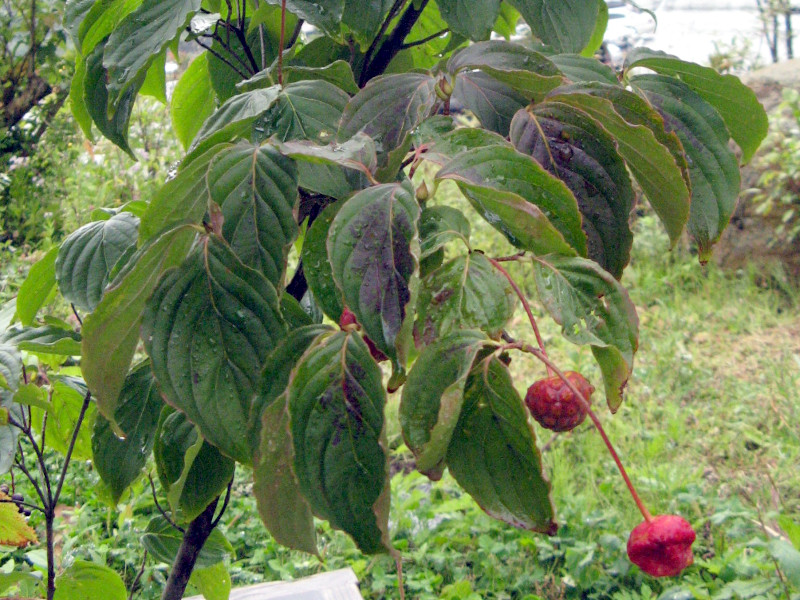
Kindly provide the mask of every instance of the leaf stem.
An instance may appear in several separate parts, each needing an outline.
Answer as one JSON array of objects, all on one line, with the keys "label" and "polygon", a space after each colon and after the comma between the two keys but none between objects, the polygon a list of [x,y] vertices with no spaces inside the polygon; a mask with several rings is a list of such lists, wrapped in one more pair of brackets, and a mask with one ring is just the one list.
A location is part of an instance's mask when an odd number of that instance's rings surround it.
[{"label": "leaf stem", "polygon": [[283,85],[283,74],[282,70],[283,60],[283,52],[285,41],[286,15],[286,0],[282,0],[281,5],[281,16],[280,35],[278,52],[277,75],[278,84],[282,87]]},{"label": "leaf stem", "polygon": [[85,396],[81,409],[75,424],[70,442],[65,456],[63,465],[55,492],[52,497],[51,509],[54,510],[57,504],[66,478],[66,474],[82,423],[89,406],[91,399],[91,392],[87,392]]}]

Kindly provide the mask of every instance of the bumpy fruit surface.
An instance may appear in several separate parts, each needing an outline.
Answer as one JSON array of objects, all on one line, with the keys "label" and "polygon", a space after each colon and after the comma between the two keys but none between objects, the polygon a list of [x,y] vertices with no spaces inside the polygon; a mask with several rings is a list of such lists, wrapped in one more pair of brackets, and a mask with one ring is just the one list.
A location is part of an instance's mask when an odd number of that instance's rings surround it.
[{"label": "bumpy fruit surface", "polygon": [[693,558],[691,547],[696,538],[696,534],[689,523],[684,519],[676,515],[659,515],[648,521],[643,522],[633,529],[627,543],[627,553],[630,560],[645,572],[655,577],[677,576],[685,568],[692,564]]},{"label": "bumpy fruit surface", "polygon": [[[345,307],[339,319],[339,325],[342,330],[351,330],[360,328],[355,315],[349,308]],[[372,357],[378,362],[386,361],[388,358],[382,351],[377,348],[372,340],[368,336],[364,335],[363,338],[369,350]]]},{"label": "bumpy fruit surface", "polygon": [[[587,414],[586,407],[559,376],[554,376],[537,381],[529,387],[525,399],[526,404],[532,415],[539,424],[548,429],[560,432],[572,430],[583,422]],[[565,376],[588,401],[595,388],[580,374],[570,370]]]},{"label": "bumpy fruit surface", "polygon": [[345,307],[343,310],[339,320],[339,324],[340,328],[344,330],[349,328],[353,325],[357,325],[357,320],[355,315],[350,309]]}]

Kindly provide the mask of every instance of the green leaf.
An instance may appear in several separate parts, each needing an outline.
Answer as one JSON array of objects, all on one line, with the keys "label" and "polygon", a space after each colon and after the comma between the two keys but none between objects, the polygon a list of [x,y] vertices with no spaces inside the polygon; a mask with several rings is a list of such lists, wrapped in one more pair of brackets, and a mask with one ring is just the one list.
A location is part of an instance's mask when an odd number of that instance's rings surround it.
[{"label": "green leaf", "polygon": [[[238,36],[233,35],[214,40],[211,45],[211,50],[208,54],[208,71],[211,85],[219,102],[224,103],[237,94],[237,86],[241,84],[260,68],[262,62],[260,32],[259,27],[247,27],[246,40],[257,68],[254,68]],[[280,9],[264,3],[260,8],[258,16],[264,15],[264,44],[265,64],[269,65],[276,58],[279,43]],[[287,13],[286,31],[292,31],[295,24],[294,16]],[[223,61],[221,57],[225,57],[227,61]]]},{"label": "green leaf", "polygon": [[110,422],[101,415],[96,418],[92,436],[92,450],[94,466],[103,481],[109,486],[114,503],[118,503],[123,493],[140,475],[147,462],[153,447],[157,425],[163,404],[149,364],[145,361],[133,369],[127,376],[114,414],[116,423],[126,437],[119,437],[113,430]]},{"label": "green leaf", "polygon": [[419,252],[417,226],[419,208],[409,185],[385,184],[369,188],[355,195],[342,206],[329,228],[327,247],[334,279],[343,295],[344,303],[354,314],[378,349],[395,361],[396,365],[404,366],[411,343],[411,335],[418,282],[418,260]]},{"label": "green leaf", "polygon": [[207,600],[229,600],[232,585],[230,573],[223,562],[219,562],[214,565],[207,567],[193,569],[189,581],[203,596]]},{"label": "green leaf", "polygon": [[546,44],[550,45],[560,52],[579,53],[589,44],[595,31],[599,12],[598,4],[602,0],[509,0],[510,4],[516,8],[531,28],[533,34]]},{"label": "green leaf", "polygon": [[322,67],[310,67],[297,64],[287,64],[283,66],[283,76],[284,84],[291,84],[306,80],[323,80],[330,83],[349,94],[355,94],[360,90],[355,81],[352,69],[349,63],[343,60],[336,60],[331,63]]},{"label": "green leaf", "polygon": [[167,105],[166,88],[166,73],[165,69],[166,61],[166,50],[158,54],[147,69],[145,77],[139,93],[144,96],[151,96],[163,104]]},{"label": "green leaf", "polygon": [[[80,379],[69,377],[62,377],[52,380],[52,390],[51,401],[53,409],[49,411],[46,423],[46,437],[48,446],[60,454],[65,455],[69,447],[87,391],[84,383]],[[97,411],[95,403],[90,403],[84,417],[73,451],[72,458],[76,460],[88,460],[92,457],[91,442],[91,433]],[[35,422],[42,422],[42,413],[40,409],[35,409]]]},{"label": "green leaf", "polygon": [[4,388],[15,392],[19,386],[19,382],[22,376],[22,360],[16,345],[10,343],[0,342],[0,393]]},{"label": "green leaf", "polygon": [[798,550],[800,550],[800,522],[796,522],[786,514],[781,514],[777,517],[777,521],[780,527],[786,534],[793,545]]},{"label": "green leaf", "polygon": [[484,335],[475,331],[456,331],[440,338],[424,348],[414,364],[403,389],[399,413],[400,423],[405,443],[414,454],[417,469],[437,481],[443,473],[448,445],[460,415],[466,381],[478,351],[488,342]]},{"label": "green leaf", "polygon": [[593,117],[568,105],[552,102],[548,102],[518,113],[512,123],[510,134],[511,141],[518,151],[531,156],[550,173],[563,181],[576,198],[582,218],[582,228],[587,240],[588,256],[619,279],[629,260],[633,237],[628,224],[635,197],[625,164],[617,152],[617,146],[613,139]]},{"label": "green leaf", "polygon": [[379,161],[383,175],[378,175],[379,180],[393,179],[399,165],[407,150],[410,133],[431,114],[437,101],[435,90],[435,79],[426,74],[412,73],[379,76],[373,79],[357,94],[348,103],[342,116],[338,137],[340,141],[345,141],[360,132],[374,139],[379,152]]},{"label": "green leaf", "polygon": [[186,417],[183,413],[164,407],[158,422],[153,449],[156,466],[160,481],[167,492],[168,501],[177,520],[188,523],[198,517],[210,504],[216,498],[225,491],[234,474],[235,465],[234,461],[222,455],[218,449],[207,442],[198,434],[197,429]]},{"label": "green leaf", "polygon": [[77,307],[90,312],[94,310],[100,301],[112,270],[120,258],[133,246],[135,247],[138,233],[139,219],[129,212],[121,212],[107,220],[92,222],[78,229],[67,237],[60,247],[55,265],[55,274],[62,296]]},{"label": "green leaf", "polygon": [[497,0],[480,0],[476,1],[468,0],[438,0],[438,6],[442,16],[447,23],[451,30],[464,36],[473,41],[484,40],[488,39],[492,29],[492,25],[498,16],[501,2]]},{"label": "green leaf", "polygon": [[[319,28],[329,35],[334,36],[338,34],[344,11],[345,0],[287,0],[286,4],[287,10],[294,14],[299,18]],[[267,0],[270,4],[281,5],[280,0]]]},{"label": "green leaf", "polygon": [[41,354],[55,354],[63,356],[76,356],[81,354],[81,335],[75,331],[54,325],[46,325],[38,327],[29,327],[10,329],[0,335],[0,342],[15,344],[19,350]]},{"label": "green leaf", "polygon": [[136,157],[127,142],[129,122],[136,95],[144,79],[144,73],[136,77],[122,94],[116,100],[116,109],[110,118],[108,112],[109,94],[107,86],[108,76],[107,72],[103,65],[105,42],[100,42],[86,58],[86,69],[84,80],[83,101],[87,111],[95,124],[102,134],[128,154],[135,161]]},{"label": "green leaf", "polygon": [[59,249],[57,246],[50,249],[44,256],[31,267],[17,294],[16,316],[24,327],[32,325],[39,310],[48,303],[56,286],[56,276],[55,265]]},{"label": "green leaf", "polygon": [[386,15],[393,4],[393,0],[344,0],[344,9],[342,15],[342,22],[354,32],[360,45],[365,48],[373,41]]},{"label": "green leaf", "polygon": [[72,565],[56,578],[54,600],[95,600],[102,597],[106,600],[126,600],[127,594],[124,582],[116,572],[107,566],[77,559]]},{"label": "green leaf", "polygon": [[638,347],[638,316],[625,288],[607,272],[594,262],[586,259],[548,256],[536,258],[534,262],[535,281],[541,302],[556,322],[562,326],[562,333],[570,341],[579,345],[590,345],[603,374],[607,402],[610,409],[615,412],[621,404],[625,387],[632,371],[634,355]]},{"label": "green leaf", "polygon": [[465,386],[460,418],[451,438],[447,453],[447,465],[456,480],[490,516],[521,528],[552,534],[557,527],[550,498],[550,484],[543,476],[540,453],[536,447],[534,434],[521,399],[516,390],[507,368],[494,354],[477,363],[469,375]]},{"label": "green leaf", "polygon": [[[9,424],[0,427],[0,474],[5,474],[12,468],[18,448],[18,441],[20,432],[19,428]],[[6,413],[10,417],[14,417],[18,422],[22,422],[23,416],[23,411],[22,406],[14,401],[14,394],[10,391],[0,387],[0,406]],[[0,361],[3,359],[2,346],[0,346]],[[0,369],[2,369],[2,363],[0,362]]]},{"label": "green leaf", "polygon": [[76,46],[80,53],[85,56],[92,52],[96,46],[109,36],[123,19],[141,4],[141,0],[96,0],[78,25],[77,35],[78,39]]},{"label": "green leaf", "polygon": [[418,344],[429,344],[453,331],[460,329],[479,329],[491,338],[497,338],[514,313],[516,299],[514,291],[505,277],[497,271],[482,253],[473,252],[452,259],[423,279],[420,288],[415,338]]},{"label": "green leaf", "polygon": [[189,147],[205,120],[213,113],[215,106],[215,97],[208,70],[208,55],[204,53],[198,56],[192,61],[175,86],[171,99],[170,112],[174,131],[180,142],[185,149]]},{"label": "green leaf", "polygon": [[[607,3],[603,0],[597,0],[598,9],[598,13],[594,29],[590,38],[586,45],[581,52],[582,56],[592,59],[596,53],[601,49],[607,28],[609,19],[609,11]],[[597,64],[603,64],[596,60]]]},{"label": "green leaf", "polygon": [[272,284],[260,273],[243,265],[229,247],[216,236],[203,237],[181,266],[164,275],[146,305],[141,334],[152,361],[153,370],[167,402],[187,415],[208,442],[216,446],[227,456],[248,464],[252,455],[245,435],[250,403],[266,355],[286,334],[286,326],[281,315],[278,296]]},{"label": "green leaf", "polygon": [[69,97],[69,105],[73,116],[87,139],[92,142],[94,141],[92,130],[92,118],[88,110],[84,96],[86,69],[86,60],[82,57],[76,57],[75,68],[70,86]]},{"label": "green leaf", "polygon": [[770,540],[768,545],[770,553],[780,566],[780,568],[788,581],[795,587],[800,587],[800,552],[790,544],[784,540],[778,538]]},{"label": "green leaf", "polygon": [[174,0],[170,2],[159,0],[144,0],[141,4],[121,21],[109,38],[104,52],[103,65],[108,71],[109,106],[116,107],[125,90],[139,77],[145,73],[154,60],[181,31],[188,25],[192,15],[200,9],[201,0]]},{"label": "green leaf", "polygon": [[63,26],[69,34],[76,47],[80,47],[79,30],[84,20],[95,3],[95,0],[67,0],[64,5]]},{"label": "green leaf", "polygon": [[[677,242],[689,215],[690,187],[683,170],[685,159],[676,147],[663,139],[666,135],[661,117],[652,109],[634,95],[619,88],[597,84],[584,84],[562,88],[549,97],[549,101],[564,103],[584,112],[599,122],[616,141],[618,150],[664,225],[673,245]],[[614,102],[603,97],[604,94],[614,98]],[[678,148],[681,144],[675,137]]]},{"label": "green leaf", "polygon": [[328,259],[327,246],[328,234],[332,223],[343,203],[339,202],[328,205],[320,213],[306,232],[301,253],[307,283],[315,299],[326,315],[334,321],[338,322],[344,307],[342,293],[334,282],[331,263]]},{"label": "green leaf", "polygon": [[276,289],[282,288],[289,249],[298,235],[298,228],[293,213],[297,197],[297,171],[293,161],[279,153],[273,146],[267,145],[262,147],[248,143],[240,143],[218,153],[210,163],[206,179],[210,186],[211,199],[221,207],[223,217],[222,234],[238,258],[246,265],[261,272]]},{"label": "green leaf", "polygon": [[692,192],[688,230],[698,244],[699,259],[704,262],[710,258],[712,245],[717,241],[728,224],[738,200],[740,185],[740,174],[736,157],[729,148],[729,138],[723,120],[715,109],[680,80],[662,75],[644,75],[631,78],[631,85],[645,97],[664,117],[667,130],[675,131],[680,138],[688,158]]},{"label": "green leaf", "polygon": [[454,54],[447,63],[448,71],[458,79],[463,71],[480,70],[522,94],[528,99],[540,100],[548,92],[559,86],[563,81],[562,77],[555,65],[543,55],[518,44],[499,40],[493,40],[472,44]]},{"label": "green leaf", "polygon": [[[163,516],[159,515],[150,520],[141,539],[142,544],[152,557],[161,562],[172,566],[183,539],[183,534],[172,526]],[[222,561],[233,552],[231,545],[218,528],[214,528],[199,553],[197,559],[196,568],[201,569],[214,566]]]},{"label": "green leaf", "polygon": [[273,105],[254,121],[253,129],[258,140],[263,140],[273,135],[282,142],[293,139],[312,140],[323,144],[333,141],[344,109],[350,99],[349,95],[331,82],[320,80],[303,80],[286,85],[282,88]]},{"label": "green leaf", "polygon": [[320,336],[297,365],[289,389],[290,424],[295,456],[294,465],[301,491],[315,514],[351,535],[359,548],[367,554],[391,550],[388,534],[388,463],[386,455],[383,412],[386,400],[380,369],[371,357],[366,345],[357,334],[350,332],[336,332]]},{"label": "green leaf", "polygon": [[635,67],[646,67],[664,75],[677,77],[717,110],[731,135],[743,151],[742,162],[748,163],[768,132],[768,121],[767,116],[755,93],[735,76],[721,74],[709,67],[683,61],[674,56],[662,52],[639,48],[628,54],[625,63],[626,72]]},{"label": "green leaf", "polygon": [[451,159],[462,152],[472,149],[490,146],[509,146],[508,141],[499,135],[482,128],[463,127],[439,136],[430,136],[424,141],[428,146],[424,154],[424,159],[444,167]]},{"label": "green leaf", "polygon": [[47,398],[48,394],[46,389],[33,383],[29,383],[21,386],[13,395],[13,401],[18,404],[37,407],[46,410],[53,410],[53,405]]},{"label": "green leaf", "polygon": [[184,226],[169,231],[143,245],[109,287],[94,312],[87,316],[82,327],[82,349],[81,370],[102,415],[113,423],[119,396],[139,339],[139,329],[145,302],[155,288],[160,275],[166,270],[180,263],[186,255],[196,233],[195,229]]},{"label": "green leaf", "polygon": [[547,56],[569,80],[575,82],[599,82],[617,86],[619,83],[616,74],[612,68],[596,59],[575,54],[558,54]]},{"label": "green leaf", "polygon": [[334,142],[325,146],[321,146],[309,141],[292,141],[276,144],[282,153],[299,161],[310,162],[316,164],[338,166],[356,170],[370,175],[376,170],[377,162],[375,144],[371,137],[359,133],[350,139],[342,143]]},{"label": "green leaf", "polygon": [[525,107],[530,100],[524,95],[482,71],[469,71],[460,73],[456,80],[452,99],[461,103],[472,112],[484,127],[503,136],[507,136],[512,118],[517,111]]},{"label": "green leaf", "polygon": [[490,146],[467,151],[458,155],[437,174],[436,179],[454,179],[464,194],[487,221],[502,232],[515,246],[541,254],[552,252],[586,255],[586,237],[581,228],[581,217],[576,200],[564,183],[546,172],[536,161],[510,147]]},{"label": "green leaf", "polygon": [[426,206],[421,212],[419,225],[421,257],[425,258],[446,245],[450,240],[459,239],[469,248],[470,224],[467,218],[457,209],[447,206]]}]

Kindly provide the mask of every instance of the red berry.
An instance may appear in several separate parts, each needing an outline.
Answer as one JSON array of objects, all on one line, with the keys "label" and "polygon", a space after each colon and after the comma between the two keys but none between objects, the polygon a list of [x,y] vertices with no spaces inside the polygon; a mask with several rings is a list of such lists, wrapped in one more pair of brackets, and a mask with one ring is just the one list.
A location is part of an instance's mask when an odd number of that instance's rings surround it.
[{"label": "red berry", "polygon": [[684,519],[676,515],[660,515],[635,527],[631,533],[627,543],[627,553],[630,560],[645,572],[655,577],[674,576],[693,563],[692,544],[696,540],[696,535],[690,524]]},{"label": "red berry", "polygon": [[[573,429],[583,422],[587,413],[587,408],[560,377],[554,376],[537,381],[529,387],[525,399],[526,404],[535,420],[545,428],[555,431],[568,431]],[[594,389],[588,381],[580,374],[570,370],[564,375],[573,385],[589,401]]]}]

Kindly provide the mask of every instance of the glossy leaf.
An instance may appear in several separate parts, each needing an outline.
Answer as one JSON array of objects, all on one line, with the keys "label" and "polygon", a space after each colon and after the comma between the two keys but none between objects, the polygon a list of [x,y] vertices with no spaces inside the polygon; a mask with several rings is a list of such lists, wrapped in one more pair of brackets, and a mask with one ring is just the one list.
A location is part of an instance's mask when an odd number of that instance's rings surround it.
[{"label": "glossy leaf", "polygon": [[20,354],[15,344],[4,342],[0,342],[0,391],[3,388],[13,391],[17,390],[19,386],[19,382],[22,376],[22,362]]},{"label": "glossy leaf", "polygon": [[203,596],[205,600],[229,600],[232,585],[230,573],[223,562],[219,562],[211,566],[193,569],[189,581],[190,585],[194,586]]},{"label": "glossy leaf", "polygon": [[475,115],[484,128],[497,133],[503,136],[507,136],[512,118],[517,111],[525,107],[529,101],[527,97],[509,86],[480,71],[467,71],[459,74],[454,87],[453,100],[461,103]]},{"label": "glossy leaf", "polygon": [[0,337],[0,342],[15,345],[19,350],[41,354],[52,354],[64,356],[76,356],[81,354],[81,335],[73,330],[51,325],[46,325],[38,327],[31,327],[17,328],[6,330]]},{"label": "glossy leaf", "polygon": [[360,133],[342,143],[333,143],[321,146],[308,141],[292,141],[276,144],[282,153],[299,161],[323,165],[339,166],[359,171],[365,174],[371,175],[377,167],[377,158],[374,140]]},{"label": "glossy leaf", "polygon": [[548,173],[530,157],[520,153],[511,147],[491,146],[467,151],[458,155],[437,174],[437,179],[452,179],[486,220],[505,234],[512,244],[539,254],[551,252],[587,254],[586,237],[581,230],[581,217],[576,200],[565,184]]},{"label": "glossy leaf", "polygon": [[261,272],[277,290],[282,287],[288,252],[299,231],[292,212],[297,198],[297,172],[294,162],[281,154],[272,145],[259,146],[247,143],[240,143],[218,153],[210,163],[206,179],[210,187],[211,199],[221,207],[223,219],[222,234],[238,258],[246,265]]},{"label": "glossy leaf", "polygon": [[582,228],[587,240],[588,256],[619,279],[629,260],[633,237],[628,224],[635,197],[625,164],[617,153],[615,141],[596,120],[585,113],[563,104],[548,102],[518,113],[511,125],[511,141],[518,151],[530,155],[550,173],[562,180],[575,196],[582,218]]},{"label": "glossy leaf", "polygon": [[108,71],[109,104],[115,108],[119,98],[138,76],[144,74],[156,55],[160,54],[167,46],[189,23],[190,18],[200,8],[201,0],[176,0],[169,2],[158,0],[144,0],[139,7],[121,21],[109,38],[104,52],[103,65]]},{"label": "glossy leaf", "polygon": [[618,80],[616,74],[612,68],[596,59],[575,54],[556,54],[554,55],[549,55],[548,59],[555,64],[558,69],[571,81],[576,82],[600,82],[612,85],[618,85]]},{"label": "glossy leaf", "polygon": [[283,76],[284,84],[290,84],[306,80],[323,80],[330,83],[349,94],[355,94],[360,90],[355,81],[352,69],[349,63],[343,60],[336,60],[322,67],[311,67],[298,64],[287,64],[283,66]]},{"label": "glossy leaf", "polygon": [[229,247],[215,235],[202,238],[180,267],[167,273],[160,281],[145,309],[142,332],[145,347],[152,360],[153,371],[168,403],[182,411],[198,426],[203,437],[227,455],[242,462],[250,462],[250,448],[245,435],[251,399],[266,355],[286,334],[286,327],[280,312],[278,295],[271,283],[258,272],[243,265]]},{"label": "glossy leaf", "polygon": [[374,139],[379,155],[380,164],[387,169],[387,177],[393,177],[407,149],[409,134],[431,114],[438,99],[434,90],[435,80],[427,74],[405,73],[394,75],[387,75],[374,78],[357,94],[350,100],[343,113],[338,135],[339,141],[345,141],[360,132]]},{"label": "glossy leaf", "polygon": [[418,281],[418,264],[419,248],[417,226],[419,207],[408,184],[383,184],[360,192],[345,202],[331,224],[328,235],[327,248],[334,279],[342,292],[345,305],[353,311],[366,333],[381,351],[400,365],[404,365],[411,342],[411,332]]},{"label": "glossy leaf", "polygon": [[[141,539],[142,544],[157,561],[172,565],[174,561],[183,539],[183,534],[172,526],[163,516],[158,515],[150,520]],[[232,551],[232,547],[218,528],[214,528],[199,553],[197,559],[196,568],[201,569],[213,566],[223,561]]]},{"label": "glossy leaf", "polygon": [[453,331],[460,329],[479,329],[491,338],[497,338],[513,315],[516,297],[507,279],[493,267],[487,258],[481,253],[473,252],[452,259],[430,274],[421,282],[418,305],[418,314],[415,335],[418,344],[429,344]]},{"label": "glossy leaf", "polygon": [[0,491],[0,544],[7,546],[12,546],[20,548],[24,548],[31,543],[38,544],[38,539],[34,530],[29,526],[25,517],[20,512],[16,504],[11,502],[11,498]]},{"label": "glossy leaf", "polygon": [[96,418],[92,435],[92,451],[94,466],[101,478],[110,489],[114,502],[118,502],[125,490],[138,478],[147,462],[152,450],[159,418],[163,404],[149,364],[145,362],[133,369],[126,378],[115,412],[115,422],[126,437],[121,438],[114,431],[110,422],[101,415]]},{"label": "glossy leaf", "polygon": [[469,249],[469,242],[471,226],[467,218],[457,209],[447,206],[426,206],[421,212],[419,225],[421,257],[424,258],[437,251],[451,240],[460,239]]},{"label": "glossy leaf", "polygon": [[603,0],[509,0],[510,4],[516,8],[531,28],[533,34],[546,44],[561,52],[578,53],[588,45],[595,29],[599,9],[597,4]]},{"label": "glossy leaf", "polygon": [[78,42],[76,46],[84,56],[92,52],[96,46],[109,36],[123,19],[141,4],[141,0],[96,0],[78,25]]},{"label": "glossy leaf", "polygon": [[[330,35],[334,35],[338,33],[341,20],[344,12],[345,0],[287,0],[286,4],[287,10],[291,12],[301,19],[319,28]],[[281,5],[280,0],[268,0],[269,4]]]},{"label": "glossy leaf", "polygon": [[178,264],[183,260],[197,232],[191,227],[181,227],[169,231],[147,243],[135,254],[107,290],[102,300],[93,313],[87,316],[82,327],[82,349],[81,370],[102,415],[113,423],[119,396],[138,342],[142,313],[147,299],[154,290],[159,277],[165,270]]},{"label": "glossy leaf", "polygon": [[176,84],[171,97],[170,112],[174,132],[184,148],[188,148],[206,119],[211,115],[215,108],[214,91],[209,78],[207,53],[203,53],[196,57],[187,68]]},{"label": "glossy leaf", "polygon": [[400,423],[405,443],[414,454],[417,469],[436,481],[443,473],[448,446],[454,429],[459,419],[467,377],[477,354],[487,341],[480,332],[468,331],[455,331],[440,338],[424,348],[414,364],[403,389],[399,413]]},{"label": "glossy leaf", "polygon": [[327,246],[328,234],[332,223],[343,203],[339,202],[326,206],[308,229],[305,236],[301,253],[307,283],[315,299],[326,315],[337,323],[345,306],[342,293],[334,282],[332,266],[328,259]]},{"label": "glossy leaf", "polygon": [[535,443],[535,436],[521,399],[516,390],[507,368],[496,356],[491,355],[476,364],[467,379],[460,418],[451,438],[447,454],[447,464],[456,481],[466,490],[489,515],[520,528],[552,534],[556,527],[550,496],[550,485],[543,475],[540,455]]},{"label": "glossy leaf", "polygon": [[138,233],[139,219],[128,212],[121,212],[107,220],[92,222],[78,229],[67,237],[60,247],[55,266],[55,273],[62,296],[77,307],[90,312],[94,310],[99,302],[108,283],[110,273],[118,261],[136,242]]},{"label": "glossy leaf", "polygon": [[742,162],[747,164],[767,134],[768,128],[768,118],[755,93],[735,76],[727,74],[723,75],[711,68],[680,60],[676,57],[662,52],[640,48],[630,52],[625,61],[626,72],[635,67],[646,67],[664,75],[677,77],[690,88],[717,110],[731,135],[743,151]]},{"label": "glossy leaf", "polygon": [[704,262],[710,258],[712,245],[717,241],[728,224],[736,205],[740,187],[740,175],[736,157],[728,147],[729,137],[722,119],[717,111],[701,97],[678,79],[660,75],[643,75],[631,79],[631,84],[664,116],[667,129],[675,131],[681,140],[688,159],[692,186],[692,196],[688,228],[698,245],[699,259]]},{"label": "glossy leaf", "polygon": [[462,127],[443,135],[428,138],[427,145],[424,155],[425,160],[443,166],[457,155],[468,150],[490,146],[509,146],[508,141],[503,137],[497,134],[481,128]]},{"label": "glossy leaf", "polygon": [[[625,94],[624,99],[612,86],[585,85],[565,87],[549,97],[550,101],[565,103],[584,112],[599,122],[615,140],[619,153],[625,161],[664,225],[673,245],[678,239],[688,219],[689,211],[690,187],[682,169],[686,161],[673,145],[665,145],[663,121],[646,103],[638,103],[630,98],[636,95],[620,90]],[[603,96],[612,94],[616,101],[607,100]]]},{"label": "glossy leaf", "polygon": [[188,523],[200,515],[216,497],[224,492],[234,473],[235,463],[230,459],[220,454],[219,450],[207,442],[197,433],[197,429],[186,417],[183,413],[166,408],[161,411],[153,447],[156,466],[160,481],[167,492],[167,497],[175,518]]},{"label": "glossy leaf", "polygon": [[95,2],[95,0],[67,0],[64,4],[63,26],[70,36],[76,47],[80,47],[80,40],[78,32],[84,20]]},{"label": "glossy leaf", "polygon": [[372,42],[392,4],[394,0],[344,0],[344,9],[342,15],[342,22],[354,31],[361,46],[365,49]]},{"label": "glossy leaf", "polygon": [[288,391],[291,431],[295,454],[294,465],[300,488],[315,515],[328,520],[332,526],[348,533],[364,553],[384,552],[391,549],[388,537],[388,463],[386,455],[383,412],[386,400],[380,370],[372,358],[366,345],[354,332],[339,332],[321,335],[297,365]]},{"label": "glossy leaf", "polygon": [[555,65],[543,55],[519,44],[498,40],[474,43],[454,54],[447,64],[448,71],[458,78],[461,72],[477,69],[508,86],[530,99],[540,100],[546,93],[560,85],[563,81],[562,77]]},{"label": "glossy leaf", "polygon": [[541,302],[556,322],[562,326],[562,333],[570,341],[579,345],[590,345],[603,374],[608,405],[612,412],[618,410],[623,398],[623,392],[632,371],[634,355],[638,347],[638,316],[625,288],[608,273],[592,261],[578,258],[549,256],[536,258],[534,262],[535,281]]},{"label": "glossy leaf", "polygon": [[116,571],[104,565],[81,560],[77,560],[56,578],[54,600],[95,600],[100,597],[106,600],[127,600],[127,591],[124,583]]},{"label": "glossy leaf", "polygon": [[[593,31],[587,44],[581,51],[581,56],[587,57],[591,59],[602,47],[609,20],[609,9],[605,0],[597,0],[598,9],[598,13]],[[651,16],[654,14],[651,12]]]},{"label": "glossy leaf", "polygon": [[31,267],[17,294],[16,315],[23,326],[31,326],[39,310],[49,301],[56,286],[55,262],[59,251],[59,247],[53,247],[38,261]]},{"label": "glossy leaf", "polygon": [[83,58],[76,58],[75,68],[70,86],[69,97],[69,104],[72,114],[85,136],[90,142],[94,142],[94,138],[92,130],[92,117],[88,110],[84,93],[84,85],[86,74],[86,60]]},{"label": "glossy leaf", "polygon": [[498,16],[501,0],[480,0],[476,2],[469,0],[438,0],[438,6],[442,16],[449,26],[451,30],[462,35],[467,38],[475,41],[488,39],[492,29],[492,25]]}]

